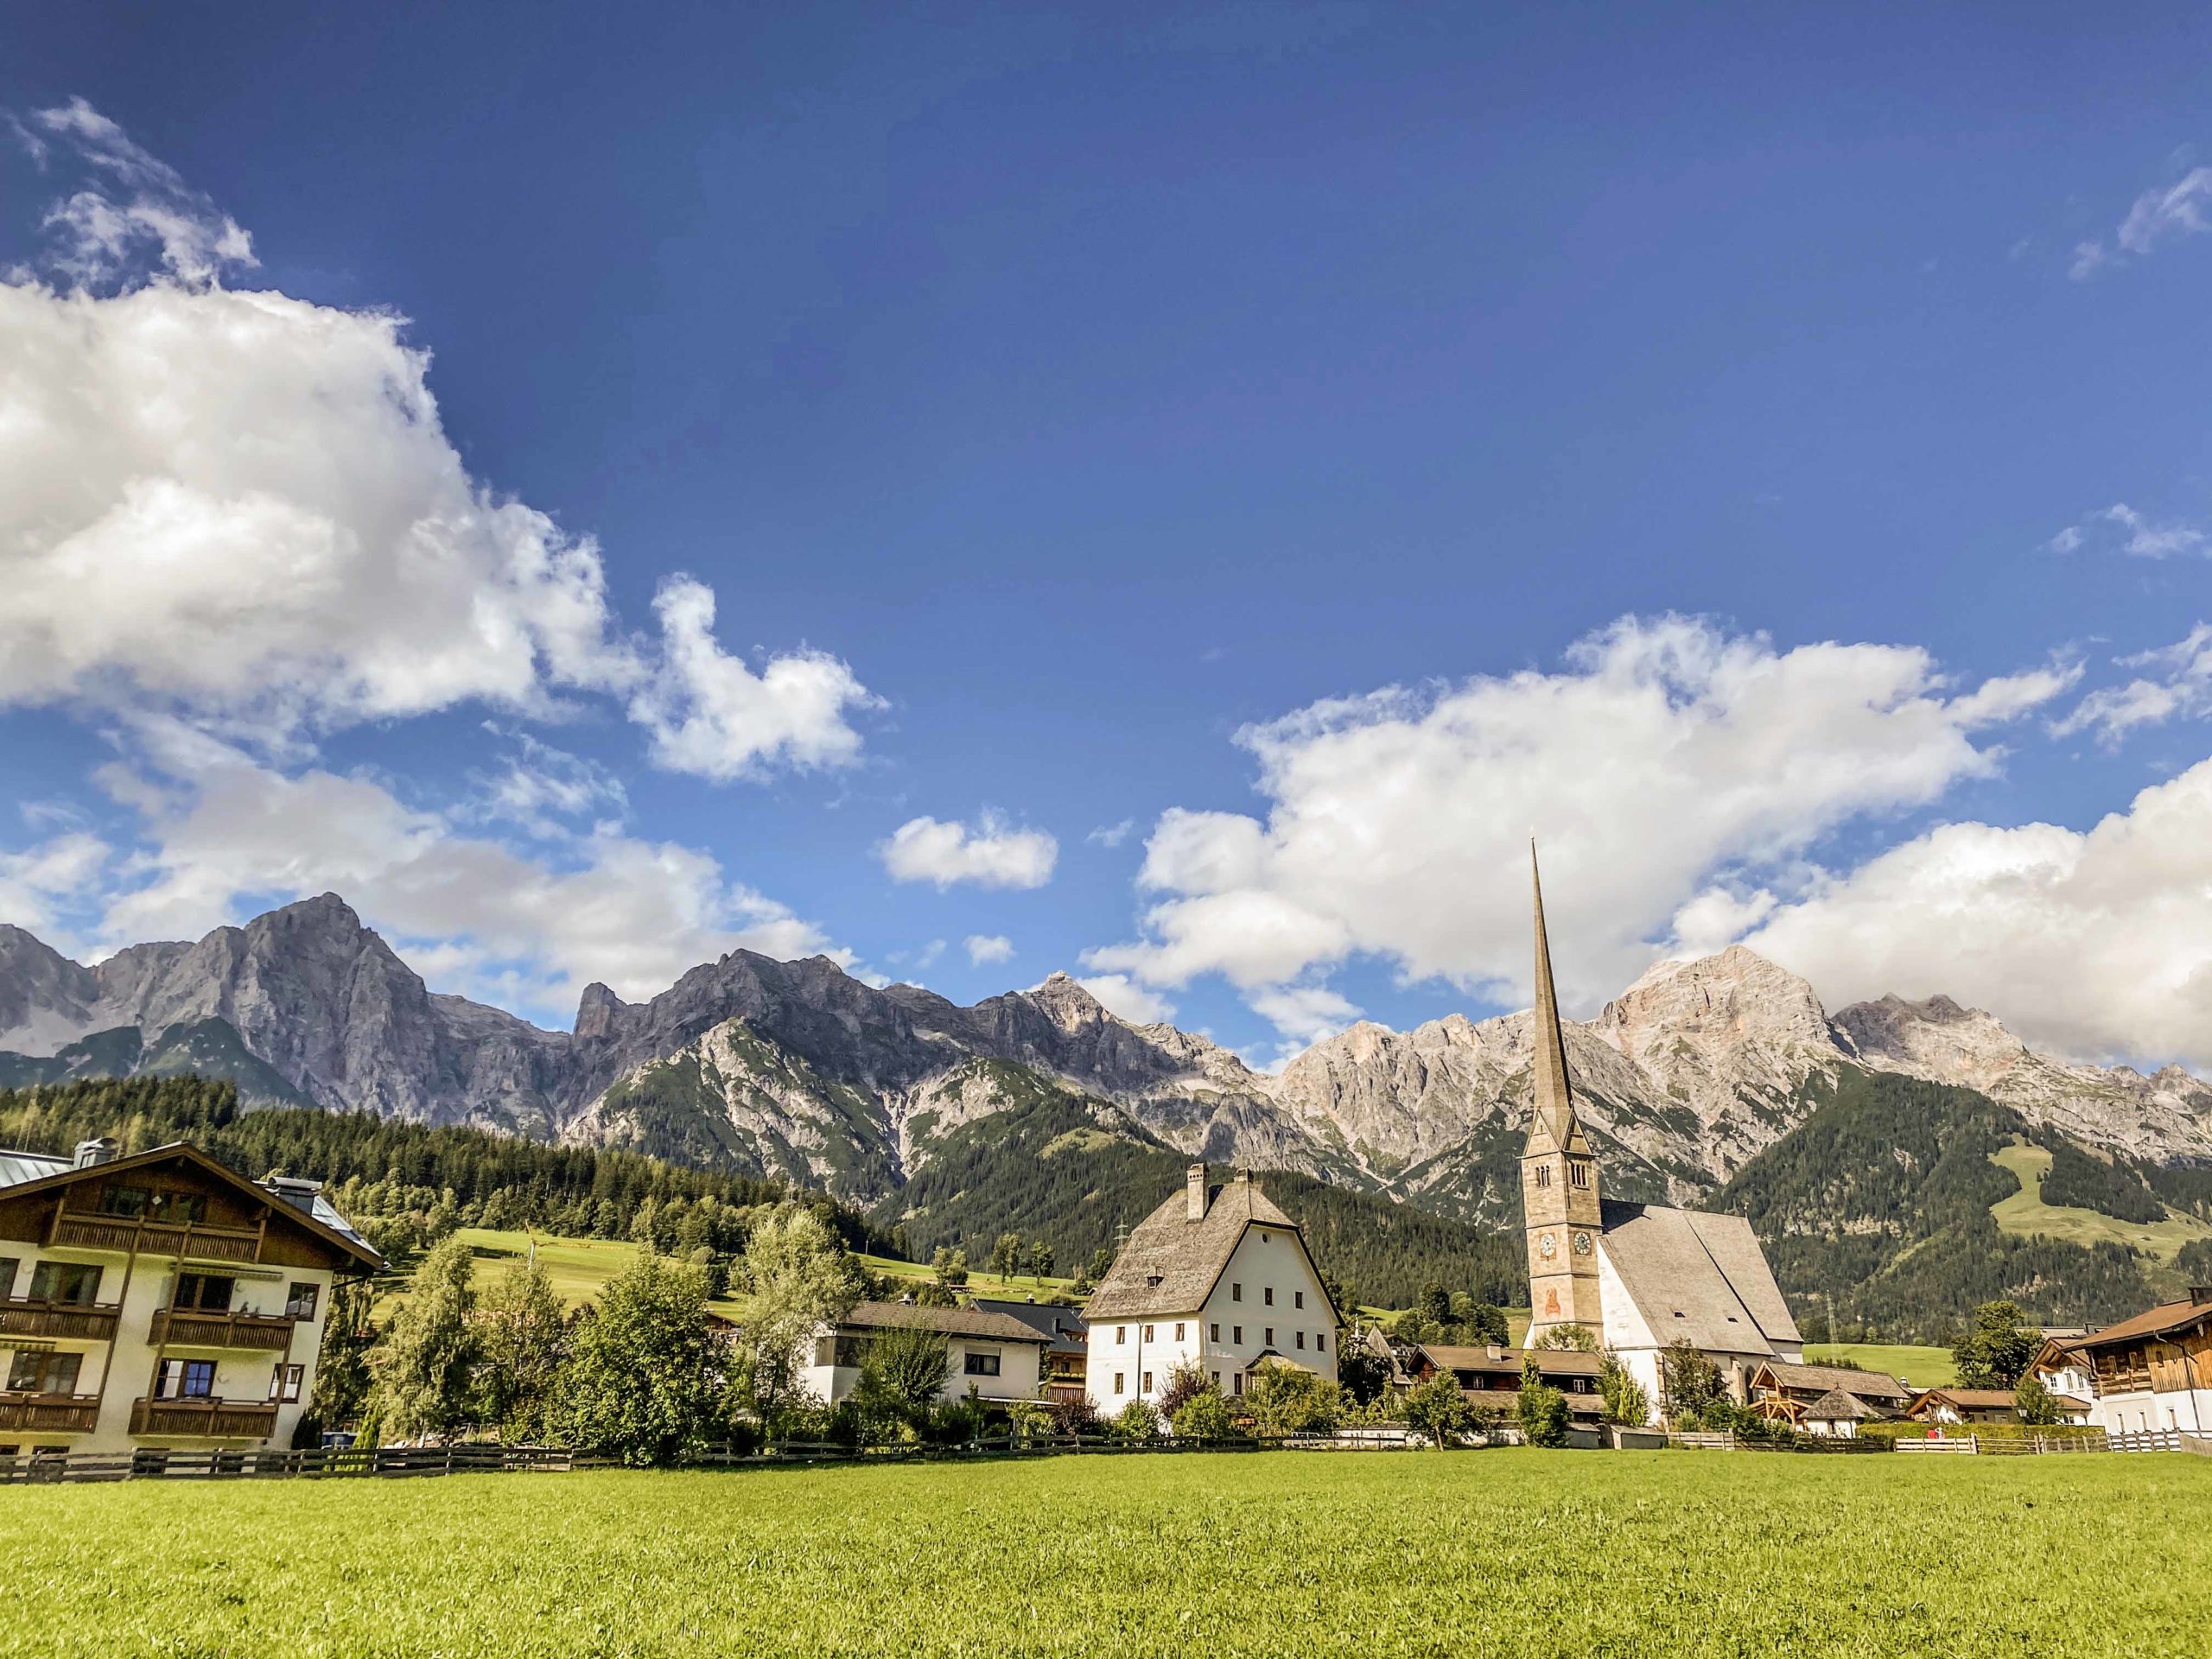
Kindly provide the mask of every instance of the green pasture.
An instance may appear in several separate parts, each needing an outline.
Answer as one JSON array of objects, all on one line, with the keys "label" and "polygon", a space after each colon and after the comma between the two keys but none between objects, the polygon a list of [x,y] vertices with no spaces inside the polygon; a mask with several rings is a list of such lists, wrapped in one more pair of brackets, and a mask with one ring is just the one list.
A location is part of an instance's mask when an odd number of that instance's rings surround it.
[{"label": "green pasture", "polygon": [[1865,1370],[1885,1372],[1909,1382],[1916,1389],[1949,1386],[1956,1382],[1956,1367],[1951,1351],[1946,1348],[1864,1343],[1807,1344],[1803,1352],[1808,1364],[1855,1364]]},{"label": "green pasture", "polygon": [[13,1487],[0,1503],[0,1649],[18,1656],[450,1656],[502,1659],[663,1655],[1106,1656],[1208,1655],[1700,1656],[1977,1656],[2064,1650],[2072,1659],[2201,1651],[2212,1567],[2212,1460],[2177,1453],[2012,1459],[1499,1450],[1494,1452],[1067,1456],[1028,1462],[458,1477],[434,1479]]},{"label": "green pasture", "polygon": [[2041,1198],[2040,1183],[2052,1164],[2052,1154],[2042,1147],[2017,1144],[1991,1153],[1990,1158],[2019,1180],[2020,1191],[1991,1206],[1991,1215],[2002,1230],[2023,1236],[2041,1235],[2085,1246],[2108,1242],[2120,1243],[2164,1262],[2171,1262],[2184,1243],[2212,1236],[2212,1225],[2170,1210],[2165,1220],[2150,1223],[2129,1222],[2084,1208],[2047,1205]]}]

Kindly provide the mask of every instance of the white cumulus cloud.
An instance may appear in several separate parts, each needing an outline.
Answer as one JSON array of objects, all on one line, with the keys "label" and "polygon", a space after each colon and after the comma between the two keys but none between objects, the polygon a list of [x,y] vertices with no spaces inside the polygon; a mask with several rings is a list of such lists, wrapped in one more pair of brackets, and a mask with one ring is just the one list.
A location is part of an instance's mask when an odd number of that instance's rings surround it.
[{"label": "white cumulus cloud", "polygon": [[902,882],[931,881],[942,890],[963,881],[988,887],[1033,889],[1046,884],[1057,861],[1058,844],[1050,833],[1012,826],[998,813],[986,810],[973,825],[920,816],[905,823],[878,846],[878,855],[893,879]]},{"label": "white cumulus cloud", "polygon": [[1135,1025],[1164,1023],[1172,1020],[1177,1010],[1174,1003],[1155,990],[1137,982],[1125,975],[1110,973],[1079,977],[1077,981],[1103,1007],[1124,1020]]},{"label": "white cumulus cloud", "polygon": [[963,943],[971,964],[979,966],[1006,962],[1015,954],[1014,944],[1005,935],[969,935]]},{"label": "white cumulus cloud", "polygon": [[1585,1007],[1640,972],[1685,898],[1732,870],[1771,874],[1840,823],[1928,804],[1960,779],[1993,772],[1999,752],[1976,740],[1982,729],[2038,706],[2070,681],[2070,670],[2041,669],[1955,690],[1923,651],[1896,645],[1821,643],[1785,651],[1694,619],[1624,619],[1573,646],[1567,668],[1328,701],[1238,734],[1257,760],[1267,817],[1172,810],[1154,828],[1139,883],[1156,896],[1135,941],[1086,952],[1087,967],[1166,987],[1216,972],[1289,1014],[1281,987],[1306,983],[1354,952],[1382,956],[1411,978],[1438,976],[1491,995],[1524,990],[1528,978],[1526,836],[1540,835],[1563,988]]}]

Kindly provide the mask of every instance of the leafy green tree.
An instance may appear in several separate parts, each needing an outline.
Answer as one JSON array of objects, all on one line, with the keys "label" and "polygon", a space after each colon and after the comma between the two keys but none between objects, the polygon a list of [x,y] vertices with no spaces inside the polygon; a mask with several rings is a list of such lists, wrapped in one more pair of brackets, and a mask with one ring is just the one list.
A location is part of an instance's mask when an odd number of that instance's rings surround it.
[{"label": "leafy green tree", "polygon": [[2061,1414],[2057,1401],[2039,1376],[2031,1374],[2022,1378],[2014,1391],[2015,1408],[2022,1423],[2037,1427],[2055,1425],[2060,1421]]},{"label": "leafy green tree", "polygon": [[1240,1402],[1260,1433],[1269,1435],[1327,1432],[1338,1426],[1346,1407],[1340,1386],[1297,1365],[1270,1362],[1258,1368]]},{"label": "leafy green tree", "polygon": [[1557,1447],[1566,1446],[1570,1416],[1567,1398],[1562,1391],[1542,1382],[1535,1360],[1525,1357],[1516,1408],[1518,1421],[1525,1443],[1530,1446]]},{"label": "leafy green tree", "polygon": [[493,1427],[510,1443],[544,1439],[560,1370],[567,1357],[569,1320],[543,1263],[512,1262],[480,1300],[478,1327],[482,1357],[478,1370],[477,1420]]},{"label": "leafy green tree", "polygon": [[1218,1392],[1207,1372],[1196,1362],[1185,1360],[1172,1367],[1166,1373],[1158,1395],[1157,1408],[1162,1416],[1172,1421],[1182,1405],[1198,1395],[1211,1390]]},{"label": "leafy green tree", "polygon": [[1709,1407],[1726,1398],[1726,1386],[1717,1365],[1686,1338],[1670,1344],[1661,1354],[1662,1402],[1669,1420],[1677,1423],[1700,1421]]},{"label": "leafy green tree", "polygon": [[1953,1354],[1961,1387],[1986,1389],[2012,1388],[2025,1370],[2041,1341],[2040,1332],[2026,1325],[2019,1306],[2007,1300],[1983,1302],[1975,1310],[1972,1325],[1954,1347]]},{"label": "leafy green tree", "polygon": [[1176,1439],[1203,1442],[1225,1440],[1236,1431],[1231,1411],[1217,1389],[1208,1386],[1184,1401],[1170,1419]]},{"label": "leafy green tree", "polygon": [[1039,1280],[1052,1275],[1055,1264],[1055,1254],[1050,1244],[1040,1238],[1032,1243],[1028,1256],[1028,1267],[1032,1277]]},{"label": "leafy green tree", "polygon": [[1538,1351],[1568,1351],[1589,1352],[1597,1351],[1599,1346],[1599,1339],[1586,1326],[1580,1324],[1560,1324],[1548,1328],[1532,1346]]},{"label": "leafy green tree", "polygon": [[1425,1320],[1433,1325],[1444,1325],[1452,1323],[1451,1300],[1442,1285],[1431,1281],[1422,1287],[1417,1306]]},{"label": "leafy green tree", "polygon": [[1507,1317],[1503,1309],[1490,1302],[1476,1301],[1464,1323],[1470,1343],[1504,1345],[1510,1342],[1510,1327]]},{"label": "leafy green tree", "polygon": [[1017,1233],[1007,1231],[998,1235],[990,1255],[989,1261],[992,1272],[1002,1278],[1011,1278],[1020,1271],[1022,1257],[1021,1242]]},{"label": "leafy green tree", "polygon": [[1599,1391],[1604,1402],[1604,1420],[1610,1424],[1641,1427],[1650,1421],[1649,1402],[1644,1389],[1618,1356],[1608,1351],[1604,1355],[1599,1375]]},{"label": "leafy green tree", "polygon": [[765,1420],[791,1403],[799,1392],[799,1372],[808,1360],[808,1349],[820,1328],[840,1320],[860,1300],[861,1286],[855,1263],[837,1236],[810,1207],[786,1203],[757,1221],[734,1279],[744,1300],[742,1332],[753,1404]]},{"label": "leafy green tree", "polygon": [[967,1284],[969,1272],[964,1250],[940,1246],[934,1254],[932,1269],[937,1283],[956,1290]]},{"label": "leafy green tree", "polygon": [[1110,1271],[1116,1255],[1112,1248],[1103,1246],[1093,1251],[1087,1267],[1087,1276],[1095,1284],[1103,1280]]},{"label": "leafy green tree", "polygon": [[313,1448],[323,1430],[341,1428],[359,1419],[367,1403],[373,1381],[369,1360],[375,1335],[369,1320],[375,1294],[372,1281],[365,1278],[338,1281],[333,1286],[308,1408],[302,1417],[296,1443]]},{"label": "leafy green tree", "polygon": [[916,1303],[920,1306],[944,1308],[958,1306],[958,1300],[952,1288],[939,1281],[933,1279],[923,1283],[914,1294]]},{"label": "leafy green tree", "polygon": [[380,1435],[403,1440],[450,1440],[471,1421],[481,1344],[474,1324],[477,1299],[474,1283],[474,1255],[465,1241],[452,1236],[434,1245],[414,1276],[409,1295],[370,1358],[374,1378],[370,1407]]},{"label": "leafy green tree", "polygon": [[605,1287],[598,1304],[576,1322],[572,1355],[562,1374],[555,1415],[556,1430],[569,1442],[640,1465],[669,1463],[680,1453],[728,1438],[734,1421],[729,1349],[709,1325],[704,1274],[696,1268],[642,1251]]},{"label": "leafy green tree", "polygon": [[1402,1402],[1404,1419],[1409,1426],[1431,1437],[1439,1448],[1446,1446],[1452,1438],[1471,1428],[1474,1416],[1455,1377],[1450,1371],[1440,1371],[1408,1390]]},{"label": "leafy green tree", "polygon": [[1392,1371],[1389,1362],[1360,1342],[1348,1341],[1340,1332],[1338,1338],[1338,1382],[1351,1401],[1363,1407],[1380,1398],[1389,1386]]},{"label": "leafy green tree", "polygon": [[918,1326],[895,1326],[878,1332],[869,1343],[862,1367],[862,1376],[875,1378],[888,1395],[910,1407],[923,1407],[940,1398],[950,1373],[949,1343],[941,1333]]}]

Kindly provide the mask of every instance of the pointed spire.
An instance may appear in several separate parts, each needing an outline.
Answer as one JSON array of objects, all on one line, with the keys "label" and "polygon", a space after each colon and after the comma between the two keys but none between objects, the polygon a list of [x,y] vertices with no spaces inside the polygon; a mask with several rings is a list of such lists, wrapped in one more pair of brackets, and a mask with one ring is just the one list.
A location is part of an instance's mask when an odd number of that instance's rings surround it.
[{"label": "pointed spire", "polygon": [[1534,1079],[1530,1133],[1533,1141],[1541,1128],[1548,1132],[1552,1144],[1563,1150],[1580,1138],[1568,1083],[1563,1039],[1550,960],[1535,840],[1530,842],[1535,938]]}]

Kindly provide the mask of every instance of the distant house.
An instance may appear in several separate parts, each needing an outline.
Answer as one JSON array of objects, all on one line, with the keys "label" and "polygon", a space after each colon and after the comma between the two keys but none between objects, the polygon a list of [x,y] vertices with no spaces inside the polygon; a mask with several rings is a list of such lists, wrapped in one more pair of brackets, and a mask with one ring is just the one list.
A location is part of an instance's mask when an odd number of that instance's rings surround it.
[{"label": "distant house", "polygon": [[972,1305],[978,1311],[1001,1315],[1017,1320],[1049,1339],[1045,1355],[1042,1389],[1044,1398],[1072,1401],[1085,1395],[1088,1352],[1088,1323],[1079,1307],[999,1299],[976,1298]]},{"label": "distant house", "polygon": [[2212,1288],[2195,1287],[2185,1300],[2164,1304],[2082,1337],[2050,1339],[2038,1353],[2031,1366],[2056,1393],[2063,1379],[2070,1395],[2085,1383],[2092,1392],[2090,1420],[2113,1433],[2174,1429],[2193,1433],[2212,1433]]},{"label": "distant house", "polygon": [[1594,1424],[1602,1418],[1603,1402],[1598,1382],[1603,1363],[1599,1354],[1569,1349],[1527,1351],[1501,1345],[1466,1346],[1427,1344],[1417,1346],[1410,1370],[1413,1381],[1423,1382],[1441,1373],[1452,1374],[1471,1405],[1491,1407],[1510,1415],[1517,1409],[1525,1358],[1535,1359],[1540,1380],[1566,1395],[1572,1417],[1580,1423]]},{"label": "distant house", "polygon": [[[1888,1373],[1844,1367],[1798,1363],[1777,1360],[1763,1363],[1754,1369],[1749,1380],[1752,1402],[1769,1418],[1789,1421],[1821,1434],[1836,1433],[1836,1425],[1860,1423],[1903,1416],[1913,1396],[1902,1382]],[[1829,1427],[1815,1428],[1806,1413],[1817,1403],[1832,1414],[1822,1420]],[[1858,1411],[1835,1416],[1840,1406],[1830,1396],[1840,1394],[1856,1403]]]},{"label": "distant house", "polygon": [[2060,1332],[2046,1330],[2044,1341],[2027,1370],[2040,1381],[2056,1403],[2062,1423],[2088,1425],[2096,1422],[2096,1392],[2090,1361],[2082,1354],[2080,1343],[2089,1332],[2075,1330]]},{"label": "distant house", "polygon": [[1816,1437],[1845,1439],[1855,1438],[1860,1424],[1877,1420],[1883,1415],[1859,1396],[1838,1387],[1829,1390],[1816,1400],[1797,1406],[1794,1421],[1805,1432]]},{"label": "distant house", "polygon": [[384,1262],[310,1181],[283,1178],[251,1182],[189,1144],[177,1143],[119,1158],[112,1140],[84,1142],[73,1158],[0,1151],[0,1456],[287,1447],[309,1398],[334,1283],[377,1272]]},{"label": "distant house", "polygon": [[2012,1390],[1949,1387],[1927,1389],[1916,1396],[1904,1414],[1911,1421],[1944,1426],[1959,1425],[2016,1423],[2019,1421]]},{"label": "distant house", "polygon": [[948,1400],[966,1397],[971,1388],[983,1401],[1000,1402],[1038,1398],[1042,1359],[1052,1340],[1024,1322],[1004,1314],[963,1307],[930,1307],[910,1303],[862,1302],[834,1326],[819,1330],[802,1378],[809,1390],[832,1404],[848,1396],[858,1381],[869,1344],[887,1329],[913,1328],[933,1332],[946,1340],[950,1362],[942,1395]]},{"label": "distant house", "polygon": [[1263,1195],[1247,1172],[1210,1188],[1204,1164],[1190,1165],[1184,1189],[1157,1207],[1132,1233],[1084,1309],[1089,1325],[1086,1386],[1096,1409],[1111,1415],[1137,1399],[1155,1402],[1179,1365],[1195,1365],[1231,1398],[1243,1393],[1256,1370],[1271,1363],[1297,1365],[1335,1382],[1337,1312],[1296,1224]]}]

